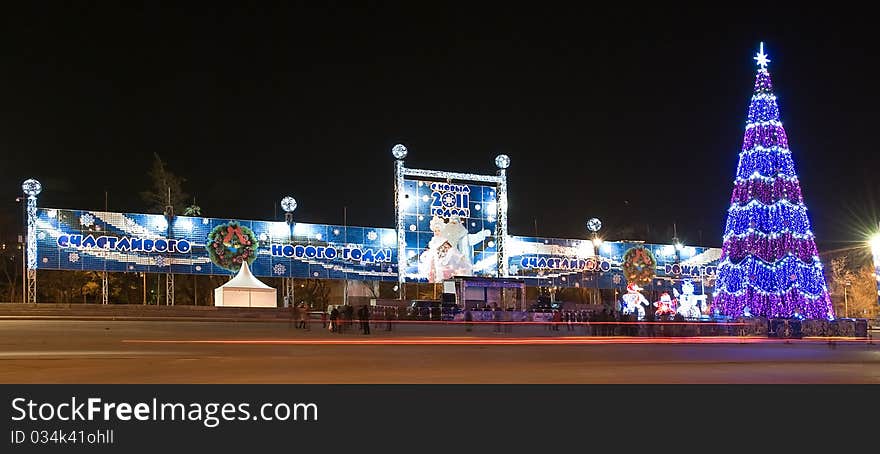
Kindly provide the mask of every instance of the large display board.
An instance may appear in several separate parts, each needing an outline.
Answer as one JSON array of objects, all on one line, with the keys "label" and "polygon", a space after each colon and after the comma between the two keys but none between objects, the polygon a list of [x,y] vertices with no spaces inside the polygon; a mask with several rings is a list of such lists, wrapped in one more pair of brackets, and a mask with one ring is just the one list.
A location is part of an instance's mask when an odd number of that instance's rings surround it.
[{"label": "large display board", "polygon": [[618,288],[625,286],[627,282],[622,270],[626,252],[633,248],[643,247],[651,252],[657,263],[654,270],[655,278],[647,285],[651,290],[662,290],[669,288],[682,279],[689,279],[693,281],[699,293],[711,287],[716,273],[716,266],[721,252],[720,248],[685,247],[677,251],[673,245],[649,244],[630,242],[603,242],[596,245],[590,240],[509,236],[507,242],[509,275],[524,279],[529,286],[563,287]]},{"label": "large display board", "polygon": [[403,185],[404,189],[400,202],[403,208],[403,227],[405,231],[405,276],[408,281],[441,282],[454,276],[498,276],[496,188],[491,186],[453,183],[418,179],[406,179]]},{"label": "large display board", "polygon": [[114,272],[137,272],[229,275],[239,268],[242,260],[247,260],[256,276],[372,280],[397,280],[397,262],[396,232],[392,229],[330,225],[177,216],[169,222],[165,216],[159,215],[39,208],[36,215],[37,265],[38,269],[85,270],[104,270]]}]

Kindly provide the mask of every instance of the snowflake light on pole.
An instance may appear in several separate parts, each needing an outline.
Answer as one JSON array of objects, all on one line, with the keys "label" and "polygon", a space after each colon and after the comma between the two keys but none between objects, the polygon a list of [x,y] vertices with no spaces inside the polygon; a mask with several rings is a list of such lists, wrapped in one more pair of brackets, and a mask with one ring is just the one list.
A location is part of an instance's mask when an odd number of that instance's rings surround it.
[{"label": "snowflake light on pole", "polygon": [[755,59],[759,67],[748,113],[748,119],[726,223],[716,285],[715,304],[721,314],[732,316],[751,315],[769,317],[802,317],[813,319],[833,319],[834,315],[817,250],[785,131],[782,125],[769,73],[766,68],[769,61],[762,46]]}]

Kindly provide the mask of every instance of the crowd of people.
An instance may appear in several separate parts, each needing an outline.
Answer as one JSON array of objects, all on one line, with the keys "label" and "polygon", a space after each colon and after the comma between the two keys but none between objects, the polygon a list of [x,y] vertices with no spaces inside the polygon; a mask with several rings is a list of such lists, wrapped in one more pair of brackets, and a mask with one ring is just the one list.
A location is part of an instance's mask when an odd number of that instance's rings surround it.
[{"label": "crowd of people", "polygon": [[[470,331],[481,322],[487,322],[494,325],[494,332],[511,332],[516,324],[521,322],[542,323],[545,329],[551,331],[568,331],[575,335],[604,336],[630,336],[647,335],[666,336],[689,335],[693,331],[698,329],[684,322],[689,321],[680,314],[657,316],[650,314],[643,320],[639,320],[636,314],[615,310],[607,306],[601,310],[554,310],[550,312],[534,312],[526,313],[501,310],[497,307],[477,308],[462,311],[455,321],[464,323],[465,331]],[[295,322],[295,328],[310,331],[314,316],[319,314],[322,328],[334,333],[360,332],[365,336],[376,330],[393,331],[394,327],[399,321],[407,318],[405,308],[390,306],[378,306],[362,305],[357,307],[350,305],[335,305],[324,311],[313,311],[304,303],[290,306],[291,320]],[[635,323],[638,322],[660,322],[658,321],[679,322],[677,323]]]}]

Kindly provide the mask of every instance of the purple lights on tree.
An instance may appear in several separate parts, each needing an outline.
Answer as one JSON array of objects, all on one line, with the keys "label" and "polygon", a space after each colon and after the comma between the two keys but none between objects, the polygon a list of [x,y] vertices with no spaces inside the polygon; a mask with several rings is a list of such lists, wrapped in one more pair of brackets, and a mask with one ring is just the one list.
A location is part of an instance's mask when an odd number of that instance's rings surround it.
[{"label": "purple lights on tree", "polygon": [[720,313],[730,316],[750,315],[769,317],[802,317],[814,319],[832,319],[834,315],[806,208],[788,144],[788,139],[781,122],[769,73],[759,59],[760,66],[756,78],[740,158],[726,223],[721,259],[718,270],[714,303]]},{"label": "purple lights on tree", "polygon": [[802,197],[799,184],[796,179],[789,180],[781,179],[776,179],[771,182],[755,179],[757,180],[740,180],[735,184],[731,200],[731,204],[747,204],[752,200],[756,200],[762,204],[769,205],[780,199],[786,199],[793,203],[802,203]]},{"label": "purple lights on tree", "polygon": [[767,148],[773,146],[777,146],[781,148],[788,148],[788,143],[785,131],[781,125],[767,124],[759,124],[747,129],[744,138],[743,151],[749,151],[757,145]]}]

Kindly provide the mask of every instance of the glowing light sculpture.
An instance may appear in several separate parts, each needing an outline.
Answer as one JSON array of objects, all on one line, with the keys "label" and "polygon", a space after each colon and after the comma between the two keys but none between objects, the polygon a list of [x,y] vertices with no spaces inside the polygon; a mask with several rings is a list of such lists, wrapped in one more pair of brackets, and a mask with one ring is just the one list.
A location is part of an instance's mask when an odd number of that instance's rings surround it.
[{"label": "glowing light sculpture", "polygon": [[762,47],[755,59],[759,67],[748,113],[748,119],[726,223],[716,285],[714,305],[722,315],[733,316],[750,315],[768,317],[794,317],[814,319],[833,319],[834,315],[814,237],[810,225],[785,130],[782,125],[769,73],[766,68],[769,61]]}]

